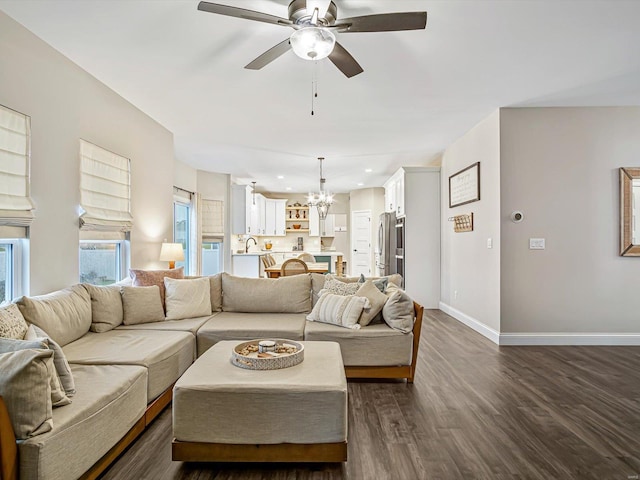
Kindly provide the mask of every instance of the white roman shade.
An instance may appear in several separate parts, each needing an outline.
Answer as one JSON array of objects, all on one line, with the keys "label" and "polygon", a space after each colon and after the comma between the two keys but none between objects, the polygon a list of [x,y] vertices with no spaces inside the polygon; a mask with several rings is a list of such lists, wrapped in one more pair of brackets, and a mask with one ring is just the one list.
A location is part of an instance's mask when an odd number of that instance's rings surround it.
[{"label": "white roman shade", "polygon": [[224,202],[220,200],[214,200],[202,199],[201,203],[202,211],[202,238],[219,238],[224,236],[223,206]]},{"label": "white roman shade", "polygon": [[83,212],[80,216],[80,226],[81,230],[116,232],[129,232],[133,226],[130,210],[130,160],[86,141],[80,139],[80,159],[81,167],[80,190],[81,195],[80,205]]},{"label": "white roman shade", "polygon": [[30,196],[30,117],[0,105],[0,225],[4,231],[8,227],[24,227],[20,231],[24,231],[26,227],[30,226],[34,216],[33,212],[34,206]]}]

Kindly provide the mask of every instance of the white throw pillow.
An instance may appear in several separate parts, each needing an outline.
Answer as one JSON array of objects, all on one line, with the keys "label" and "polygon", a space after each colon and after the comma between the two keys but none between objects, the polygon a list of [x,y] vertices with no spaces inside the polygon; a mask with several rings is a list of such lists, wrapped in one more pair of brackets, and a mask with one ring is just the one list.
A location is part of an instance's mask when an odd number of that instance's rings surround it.
[{"label": "white throw pillow", "polygon": [[212,314],[212,307],[210,293],[210,281],[208,277],[192,279],[176,279],[165,277],[164,281],[166,294],[165,298],[166,314],[166,320],[174,320],[206,316]]},{"label": "white throw pillow", "polygon": [[352,329],[361,329],[358,320],[364,308],[370,308],[369,300],[365,297],[338,295],[324,292],[320,297],[310,314],[306,317],[308,321],[313,321],[332,324]]},{"label": "white throw pillow", "polygon": [[390,284],[387,288],[386,294],[388,299],[382,310],[383,317],[388,326],[404,333],[408,333],[413,329],[414,321],[414,308],[412,299],[401,289],[394,285]]}]

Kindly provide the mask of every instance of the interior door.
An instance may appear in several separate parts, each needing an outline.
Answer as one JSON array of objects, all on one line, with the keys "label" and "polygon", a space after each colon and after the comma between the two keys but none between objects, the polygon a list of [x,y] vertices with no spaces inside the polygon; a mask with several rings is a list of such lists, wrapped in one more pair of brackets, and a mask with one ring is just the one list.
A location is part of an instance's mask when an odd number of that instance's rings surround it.
[{"label": "interior door", "polygon": [[350,274],[353,276],[358,276],[363,273],[366,276],[371,276],[371,210],[357,211],[352,212],[352,224],[351,245],[352,249],[351,256],[351,265]]}]

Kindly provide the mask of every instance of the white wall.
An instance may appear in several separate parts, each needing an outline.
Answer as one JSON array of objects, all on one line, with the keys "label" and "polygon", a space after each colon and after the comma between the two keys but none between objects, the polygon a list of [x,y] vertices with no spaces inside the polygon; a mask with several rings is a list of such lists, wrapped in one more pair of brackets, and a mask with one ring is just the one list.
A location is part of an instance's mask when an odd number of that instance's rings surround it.
[{"label": "white wall", "polygon": [[40,294],[78,283],[79,235],[78,225],[79,181],[78,139],[82,138],[131,159],[132,178],[131,183],[134,227],[131,233],[131,265],[138,268],[161,268],[163,264],[157,261],[162,239],[171,236],[173,164],[173,137],[171,133],[0,11],[0,103],[32,117],[31,193],[37,208],[30,239],[30,288],[28,294]]},{"label": "white wall", "polygon": [[[486,326],[497,342],[497,334],[500,330],[500,249],[500,112],[496,111],[449,147],[443,155],[441,175],[441,239],[441,308],[454,316],[486,332]],[[480,201],[449,209],[449,177],[476,162],[480,162]],[[456,233],[447,218],[460,214],[466,214],[474,212],[474,232]],[[493,239],[493,249],[487,249],[487,238]]]},{"label": "white wall", "polygon": [[[640,294],[640,258],[619,257],[619,202],[618,167],[640,167],[640,107],[620,108],[537,108],[501,110],[501,166],[502,280],[502,332],[571,332],[640,333]],[[528,250],[529,237],[546,237],[546,250]],[[518,209],[525,214],[523,222],[515,225],[508,218],[511,211]]]}]

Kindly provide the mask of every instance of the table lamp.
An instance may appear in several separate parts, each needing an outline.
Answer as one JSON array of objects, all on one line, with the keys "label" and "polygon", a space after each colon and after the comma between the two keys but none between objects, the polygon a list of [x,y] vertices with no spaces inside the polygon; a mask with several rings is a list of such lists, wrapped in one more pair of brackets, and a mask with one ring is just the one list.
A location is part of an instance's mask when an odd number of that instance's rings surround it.
[{"label": "table lamp", "polygon": [[169,261],[169,269],[174,269],[176,261],[184,261],[184,252],[183,247],[181,243],[162,243],[159,261]]}]

